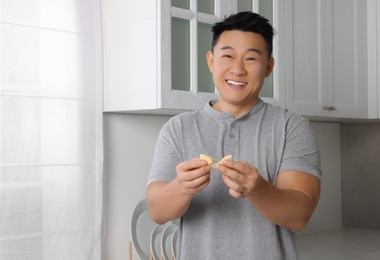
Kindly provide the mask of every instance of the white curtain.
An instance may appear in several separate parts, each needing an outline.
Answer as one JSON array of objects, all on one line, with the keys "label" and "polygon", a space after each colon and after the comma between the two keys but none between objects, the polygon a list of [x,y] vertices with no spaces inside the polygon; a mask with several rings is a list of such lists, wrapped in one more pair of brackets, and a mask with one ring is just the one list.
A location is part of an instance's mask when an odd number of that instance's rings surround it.
[{"label": "white curtain", "polygon": [[102,138],[102,80],[100,0],[0,0],[0,260],[85,260],[100,259],[100,253],[102,201],[102,173],[103,161]]}]

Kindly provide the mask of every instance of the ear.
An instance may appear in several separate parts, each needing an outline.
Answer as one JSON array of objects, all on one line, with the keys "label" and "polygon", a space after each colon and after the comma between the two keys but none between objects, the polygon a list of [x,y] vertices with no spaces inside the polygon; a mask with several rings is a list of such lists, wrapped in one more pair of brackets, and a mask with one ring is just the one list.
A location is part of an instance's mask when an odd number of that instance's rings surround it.
[{"label": "ear", "polygon": [[274,66],[274,64],[275,62],[273,57],[271,57],[268,59],[267,66],[267,70],[265,76],[266,77],[267,77],[272,73]]},{"label": "ear", "polygon": [[212,74],[213,71],[213,59],[214,59],[212,51],[208,51],[206,55],[206,58],[209,69]]}]

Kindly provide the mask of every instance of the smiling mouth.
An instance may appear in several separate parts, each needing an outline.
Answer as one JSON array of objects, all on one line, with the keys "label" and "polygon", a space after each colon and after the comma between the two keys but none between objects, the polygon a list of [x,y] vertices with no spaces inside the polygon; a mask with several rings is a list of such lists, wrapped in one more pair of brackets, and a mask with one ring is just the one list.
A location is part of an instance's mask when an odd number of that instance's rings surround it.
[{"label": "smiling mouth", "polygon": [[239,82],[231,80],[226,80],[226,82],[230,85],[237,87],[242,87],[248,84],[246,83],[248,82]]}]

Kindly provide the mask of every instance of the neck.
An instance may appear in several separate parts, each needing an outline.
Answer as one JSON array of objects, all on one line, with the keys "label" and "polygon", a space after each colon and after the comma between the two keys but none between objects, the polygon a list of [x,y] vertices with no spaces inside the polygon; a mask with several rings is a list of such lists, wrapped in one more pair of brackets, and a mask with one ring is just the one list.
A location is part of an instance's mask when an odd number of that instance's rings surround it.
[{"label": "neck", "polygon": [[241,104],[236,105],[234,104],[226,103],[222,102],[224,101],[218,100],[213,106],[214,109],[222,113],[231,113],[235,119],[236,119],[246,114],[257,104],[259,100],[258,100],[255,102],[245,106]]}]

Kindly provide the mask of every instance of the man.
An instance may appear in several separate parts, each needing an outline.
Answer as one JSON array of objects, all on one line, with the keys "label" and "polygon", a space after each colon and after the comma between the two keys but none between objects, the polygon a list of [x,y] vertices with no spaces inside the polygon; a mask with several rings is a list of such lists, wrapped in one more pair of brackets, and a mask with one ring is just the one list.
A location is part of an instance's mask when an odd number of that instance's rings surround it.
[{"label": "man", "polygon": [[[272,49],[273,29],[266,19],[254,13],[244,12],[229,17],[213,26],[213,45],[211,51],[207,53],[207,62],[219,95],[218,100],[214,100],[201,109],[173,117],[163,127],[157,142],[153,163],[147,186],[147,196],[150,213],[153,220],[160,224],[180,217],[180,225],[178,243],[178,259],[295,259],[294,233],[304,228],[308,222],[319,200],[321,170],[318,146],[306,119],[291,113],[285,109],[265,103],[258,96],[265,79],[272,71],[275,60],[271,57]],[[206,161],[199,158],[200,153],[208,154],[217,160],[231,154],[233,158],[211,167]]]}]

